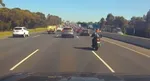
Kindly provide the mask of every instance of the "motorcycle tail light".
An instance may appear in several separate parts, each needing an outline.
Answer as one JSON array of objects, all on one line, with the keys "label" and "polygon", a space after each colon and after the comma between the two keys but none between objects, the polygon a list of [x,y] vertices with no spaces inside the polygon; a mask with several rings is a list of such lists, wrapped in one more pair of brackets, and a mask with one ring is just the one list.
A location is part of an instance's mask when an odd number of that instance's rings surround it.
[{"label": "motorcycle tail light", "polygon": [[100,39],[97,39],[97,41],[100,41]]}]

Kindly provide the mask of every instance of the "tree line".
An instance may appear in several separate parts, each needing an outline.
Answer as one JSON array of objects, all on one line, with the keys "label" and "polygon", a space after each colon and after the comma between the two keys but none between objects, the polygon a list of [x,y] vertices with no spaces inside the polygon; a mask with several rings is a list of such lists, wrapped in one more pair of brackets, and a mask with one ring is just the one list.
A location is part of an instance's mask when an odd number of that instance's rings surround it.
[{"label": "tree line", "polygon": [[145,37],[150,37],[150,11],[148,11],[147,15],[143,15],[143,17],[137,17],[133,16],[130,20],[125,19],[123,16],[114,16],[114,15],[110,13],[109,15],[108,13],[106,20],[105,18],[101,18],[100,23],[99,21],[100,27],[101,29],[105,31],[112,32],[116,29],[119,28],[121,29],[123,33],[130,35]]},{"label": "tree line", "polygon": [[3,0],[0,0],[0,5],[4,7],[5,7],[5,3],[4,5]]},{"label": "tree line", "polygon": [[86,28],[90,28],[90,26],[94,27],[95,28],[99,28],[100,27],[99,22],[79,22],[81,21],[77,22],[78,25],[79,23],[82,27]]},{"label": "tree line", "polygon": [[[32,12],[28,10],[23,10],[19,8],[15,8],[11,9],[7,8],[0,8],[0,31],[4,31],[11,30],[15,27],[18,26],[24,26],[30,29],[32,28],[39,27],[44,27],[48,25],[57,25],[61,23],[61,18],[57,16],[48,14],[47,18],[45,15],[46,14],[44,14],[40,12]],[[2,4],[4,3],[1,3],[1,0],[0,1],[0,4]],[[4,6],[6,5],[2,5]]]}]

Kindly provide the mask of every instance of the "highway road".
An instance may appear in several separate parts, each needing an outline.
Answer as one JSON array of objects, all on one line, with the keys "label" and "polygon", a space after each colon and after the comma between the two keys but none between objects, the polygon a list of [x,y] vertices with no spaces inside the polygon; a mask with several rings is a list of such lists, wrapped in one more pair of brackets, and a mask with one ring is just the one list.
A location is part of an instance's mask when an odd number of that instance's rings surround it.
[{"label": "highway road", "polygon": [[103,37],[102,40],[102,46],[98,51],[94,51],[90,48],[91,44],[91,37],[81,36],[77,36],[74,38],[56,38],[55,35],[50,35],[45,32],[42,33],[34,34],[29,37],[25,38],[14,38],[10,37],[5,39],[0,39],[0,76],[11,73],[22,72],[84,72],[105,73],[115,73],[136,74],[150,74],[150,50],[139,47],[125,43],[110,39]]}]

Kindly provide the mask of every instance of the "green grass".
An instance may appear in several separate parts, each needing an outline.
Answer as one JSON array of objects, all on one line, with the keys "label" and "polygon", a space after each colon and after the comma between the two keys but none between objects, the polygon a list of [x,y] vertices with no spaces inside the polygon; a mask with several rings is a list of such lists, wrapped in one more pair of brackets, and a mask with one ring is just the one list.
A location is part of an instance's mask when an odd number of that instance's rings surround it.
[{"label": "green grass", "polygon": [[46,31],[46,28],[37,28],[33,29],[29,29],[30,34],[31,33],[34,33],[37,32],[35,33],[39,32]]},{"label": "green grass", "polygon": [[122,35],[127,36],[131,36],[125,33]]},{"label": "green grass", "polygon": [[[5,32],[0,32],[0,39],[10,36],[12,36],[12,31],[3,31]],[[43,32],[41,31],[46,31],[46,28],[37,28],[33,29],[29,29],[30,34],[34,33]]]},{"label": "green grass", "polygon": [[0,38],[4,38],[12,35],[12,31],[7,31],[3,32],[0,32]]}]

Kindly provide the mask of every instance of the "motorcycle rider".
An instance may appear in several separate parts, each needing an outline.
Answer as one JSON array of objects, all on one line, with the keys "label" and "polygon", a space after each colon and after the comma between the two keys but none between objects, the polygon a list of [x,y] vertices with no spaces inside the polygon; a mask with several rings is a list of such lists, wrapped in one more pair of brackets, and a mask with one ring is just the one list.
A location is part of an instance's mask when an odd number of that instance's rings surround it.
[{"label": "motorcycle rider", "polygon": [[92,35],[91,37],[93,37],[92,42],[92,46],[93,48],[96,42],[97,42],[97,38],[102,38],[102,35],[100,34],[101,32],[101,30],[97,29],[96,30]]}]

